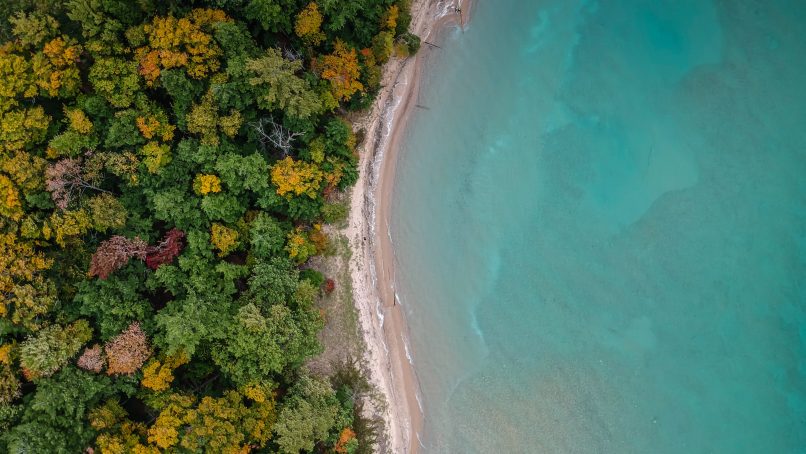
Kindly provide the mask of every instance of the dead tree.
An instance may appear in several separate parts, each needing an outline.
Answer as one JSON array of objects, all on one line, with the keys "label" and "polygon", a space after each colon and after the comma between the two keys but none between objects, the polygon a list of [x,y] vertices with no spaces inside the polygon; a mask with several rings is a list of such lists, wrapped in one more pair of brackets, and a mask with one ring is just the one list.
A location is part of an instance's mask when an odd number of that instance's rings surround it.
[{"label": "dead tree", "polygon": [[296,137],[304,135],[299,132],[293,132],[286,129],[271,118],[263,118],[250,124],[256,132],[261,143],[264,147],[271,146],[280,150],[283,156],[287,156],[291,153],[292,143]]},{"label": "dead tree", "polygon": [[111,193],[92,184],[85,178],[83,166],[81,159],[76,159],[66,158],[48,166],[45,173],[46,179],[46,188],[51,194],[53,201],[59,209],[64,210],[69,206],[72,201],[81,196],[84,190],[89,189],[101,192]]},{"label": "dead tree", "polygon": [[283,54],[286,59],[292,61],[300,60],[302,57],[301,53],[291,48],[284,48],[283,50]]}]

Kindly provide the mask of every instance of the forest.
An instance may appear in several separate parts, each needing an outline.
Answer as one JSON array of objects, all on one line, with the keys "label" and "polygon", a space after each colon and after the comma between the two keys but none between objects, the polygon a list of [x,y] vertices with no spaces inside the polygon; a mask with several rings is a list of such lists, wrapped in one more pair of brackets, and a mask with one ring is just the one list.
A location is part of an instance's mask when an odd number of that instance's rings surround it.
[{"label": "forest", "polygon": [[315,303],[334,283],[305,264],[328,249],[330,240],[323,226],[345,215],[336,198],[357,181],[357,135],[345,117],[370,106],[381,84],[381,67],[390,57],[416,53],[420,40],[409,32],[409,0],[9,0],[0,7],[0,240],[0,453],[45,453],[274,452],[371,453],[378,428],[362,422],[354,371],[324,378],[309,374],[303,364],[323,349],[316,337],[327,319]]}]

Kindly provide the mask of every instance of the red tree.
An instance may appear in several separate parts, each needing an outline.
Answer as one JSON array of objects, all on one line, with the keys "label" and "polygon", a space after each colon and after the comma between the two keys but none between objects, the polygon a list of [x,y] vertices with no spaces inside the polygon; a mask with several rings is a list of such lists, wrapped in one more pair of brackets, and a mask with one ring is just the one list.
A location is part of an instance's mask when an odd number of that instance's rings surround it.
[{"label": "red tree", "polygon": [[335,289],[335,283],[333,279],[328,278],[325,282],[324,285],[324,290],[326,294],[328,294],[332,293]]},{"label": "red tree", "polygon": [[89,276],[97,276],[102,279],[106,279],[111,274],[127,264],[131,258],[137,258],[145,261],[148,267],[155,270],[162,264],[169,263],[180,253],[183,246],[184,232],[175,228],[167,233],[161,242],[154,246],[150,246],[138,237],[131,240],[122,236],[114,236],[101,243],[92,257],[89,272]]},{"label": "red tree", "polygon": [[127,264],[132,257],[136,257],[142,260],[147,259],[148,245],[138,237],[131,240],[122,236],[114,236],[107,240],[101,243],[92,257],[89,272],[90,276],[97,276],[102,279],[106,279],[111,274]]},{"label": "red tree", "polygon": [[106,361],[101,346],[96,344],[92,347],[85,348],[84,352],[78,359],[77,364],[80,368],[98,373],[102,370]]},{"label": "red tree", "polygon": [[182,250],[185,233],[175,228],[167,233],[162,241],[158,245],[150,247],[145,259],[147,266],[152,269],[156,270],[160,265],[171,262]]}]

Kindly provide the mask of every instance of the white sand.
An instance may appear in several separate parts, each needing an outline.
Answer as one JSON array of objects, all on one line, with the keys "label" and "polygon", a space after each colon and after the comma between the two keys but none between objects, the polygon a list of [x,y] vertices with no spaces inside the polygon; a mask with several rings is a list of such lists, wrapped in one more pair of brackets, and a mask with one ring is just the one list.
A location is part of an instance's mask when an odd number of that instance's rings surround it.
[{"label": "white sand", "polygon": [[454,12],[454,6],[462,6],[464,20],[468,18],[470,2],[466,0],[416,0],[412,6],[412,22],[409,30],[424,39],[417,57],[404,59],[392,59],[384,68],[381,90],[370,112],[354,126],[356,130],[365,129],[366,135],[360,153],[359,178],[353,190],[348,227],[343,232],[348,238],[353,252],[350,267],[355,302],[366,346],[366,361],[370,369],[370,380],[384,395],[388,404],[386,408],[369,409],[381,414],[386,423],[387,433],[379,448],[379,452],[414,453],[420,448],[418,435],[422,427],[423,415],[419,400],[419,388],[410,353],[406,343],[407,331],[404,315],[399,305],[395,305],[394,280],[394,253],[388,231],[389,207],[395,175],[397,143],[416,95],[423,54],[441,50],[430,48],[424,41],[432,41],[442,26],[459,23],[459,15]]}]

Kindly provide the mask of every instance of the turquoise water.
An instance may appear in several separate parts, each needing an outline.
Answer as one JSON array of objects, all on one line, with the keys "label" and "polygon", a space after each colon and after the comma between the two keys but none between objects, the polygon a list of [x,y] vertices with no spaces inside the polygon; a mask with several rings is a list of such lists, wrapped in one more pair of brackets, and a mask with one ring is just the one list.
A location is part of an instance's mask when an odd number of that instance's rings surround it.
[{"label": "turquoise water", "polygon": [[392,231],[398,258],[398,290],[410,323],[412,351],[422,387],[426,422],[421,438],[427,453],[567,452],[575,453],[806,453],[806,1],[478,0],[469,30],[448,33],[442,50],[423,50],[433,55],[418,102],[430,108],[417,110],[409,126],[398,168]]}]

